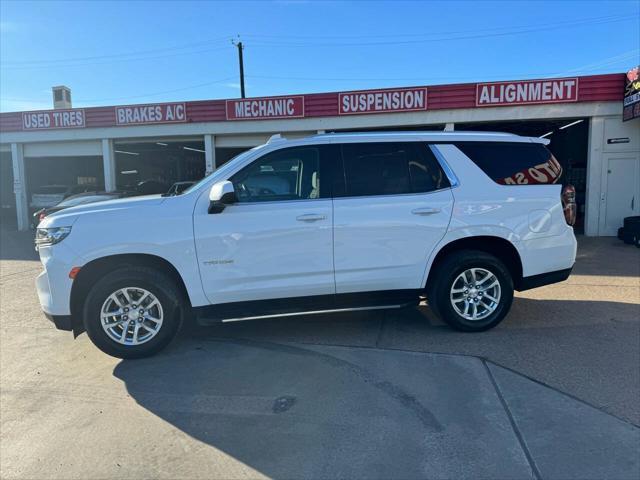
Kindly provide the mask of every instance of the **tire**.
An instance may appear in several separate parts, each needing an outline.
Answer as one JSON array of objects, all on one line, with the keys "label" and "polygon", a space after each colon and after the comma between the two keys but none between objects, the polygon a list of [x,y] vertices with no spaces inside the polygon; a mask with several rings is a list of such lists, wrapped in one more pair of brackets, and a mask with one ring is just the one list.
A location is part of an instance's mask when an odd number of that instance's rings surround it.
[{"label": "tire", "polygon": [[[83,320],[88,336],[97,347],[105,353],[118,358],[127,359],[141,358],[154,355],[168,345],[178,331],[185,313],[185,303],[180,289],[175,285],[175,281],[161,271],[146,267],[124,266],[101,277],[90,290],[86,298],[83,310]],[[110,329],[103,327],[102,314],[104,310],[108,318],[104,321],[113,322],[115,326]],[[128,328],[123,343],[121,333],[128,322]],[[127,303],[123,291],[127,294],[131,302]],[[143,300],[141,305],[136,304],[136,300]],[[144,317],[140,317],[140,311],[144,311]],[[133,343],[136,337],[140,343]]]},{"label": "tire", "polygon": [[635,243],[635,236],[633,232],[629,229],[625,228],[623,232],[622,239],[625,244],[631,244],[631,245]]},{"label": "tire", "polygon": [[[454,329],[467,332],[478,332],[490,329],[499,324],[507,314],[512,304],[514,287],[511,274],[504,264],[497,258],[482,251],[465,250],[450,254],[435,268],[427,290],[428,302],[435,314]],[[475,308],[478,319],[465,318],[462,313],[457,310],[451,298],[452,290],[454,286],[458,289],[463,288],[465,283],[460,276],[474,268],[476,279],[481,284],[485,278],[490,286],[494,282],[488,274],[493,275],[494,279],[498,282],[498,286],[482,292],[482,288],[489,286],[482,284],[479,292],[473,289],[453,294],[455,299],[464,298],[468,295],[476,295],[477,302]],[[469,316],[475,310],[472,302],[462,300],[456,303],[462,311],[469,302]],[[486,304],[488,298],[497,298],[497,302],[490,301]],[[466,278],[471,279],[468,272]]]},{"label": "tire", "polygon": [[629,217],[625,217],[623,221],[624,227],[625,229],[629,228],[630,229],[640,229],[640,216],[631,216]]}]

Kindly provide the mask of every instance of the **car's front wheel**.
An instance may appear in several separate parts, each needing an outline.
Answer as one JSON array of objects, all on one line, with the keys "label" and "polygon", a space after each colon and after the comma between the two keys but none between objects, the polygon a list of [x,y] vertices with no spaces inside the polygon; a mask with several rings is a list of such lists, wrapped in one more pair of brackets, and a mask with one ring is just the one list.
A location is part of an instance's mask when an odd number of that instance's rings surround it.
[{"label": "car's front wheel", "polygon": [[183,314],[183,305],[182,296],[174,281],[163,273],[151,268],[129,266],[122,267],[107,274],[95,283],[87,295],[84,308],[84,324],[88,335],[94,344],[105,353],[120,358],[139,358],[153,355],[162,349],[172,340],[180,325]]},{"label": "car's front wheel", "polygon": [[428,302],[438,316],[455,329],[470,332],[487,330],[497,325],[508,314],[513,298],[513,280],[508,268],[497,258],[484,252],[467,250],[453,253],[446,257],[434,270],[428,290]]}]

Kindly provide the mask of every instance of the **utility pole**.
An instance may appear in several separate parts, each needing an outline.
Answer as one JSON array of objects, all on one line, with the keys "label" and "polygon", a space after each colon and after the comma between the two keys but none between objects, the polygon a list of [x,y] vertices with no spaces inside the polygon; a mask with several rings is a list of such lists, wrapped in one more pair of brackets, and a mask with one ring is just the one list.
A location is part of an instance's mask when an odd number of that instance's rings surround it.
[{"label": "utility pole", "polygon": [[232,44],[236,46],[238,50],[239,69],[240,77],[240,82],[241,98],[245,98],[244,70],[243,59],[243,45],[242,41],[236,42],[232,40]]}]

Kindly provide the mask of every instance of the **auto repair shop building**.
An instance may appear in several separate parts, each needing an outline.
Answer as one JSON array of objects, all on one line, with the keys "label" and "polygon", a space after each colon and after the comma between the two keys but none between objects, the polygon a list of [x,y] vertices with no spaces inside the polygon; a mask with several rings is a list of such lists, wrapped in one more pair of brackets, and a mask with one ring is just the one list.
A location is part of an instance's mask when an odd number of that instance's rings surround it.
[{"label": "auto repair shop building", "polygon": [[640,118],[622,122],[625,75],[621,73],[567,78],[428,86],[257,98],[179,102],[138,105],[75,108],[58,98],[60,108],[35,112],[0,113],[0,164],[3,222],[16,222],[19,229],[28,229],[31,198],[34,192],[48,185],[76,185],[90,182],[108,190],[126,189],[143,180],[153,180],[167,184],[202,178],[240,152],[264,142],[275,132],[291,138],[326,132],[390,130],[454,130],[501,131],[530,136],[543,136],[551,140],[549,147],[563,167],[562,182],[576,185],[579,216],[577,227],[588,235],[615,235],[625,216],[640,214]]}]

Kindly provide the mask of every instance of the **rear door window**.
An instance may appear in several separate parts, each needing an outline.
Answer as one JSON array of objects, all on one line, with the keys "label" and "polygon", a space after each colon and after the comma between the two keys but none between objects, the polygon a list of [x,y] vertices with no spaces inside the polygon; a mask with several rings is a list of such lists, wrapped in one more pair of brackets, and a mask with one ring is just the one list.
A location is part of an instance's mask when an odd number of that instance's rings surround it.
[{"label": "rear door window", "polygon": [[520,185],[553,184],[558,182],[562,174],[562,167],[552,154],[543,144],[531,143],[485,142],[470,142],[456,144],[456,146],[492,179],[497,183],[505,185]]},{"label": "rear door window", "polygon": [[344,196],[361,196],[390,195],[429,192],[450,186],[448,180],[427,144],[420,142],[382,142],[370,143],[350,143],[341,145],[344,170]]}]

